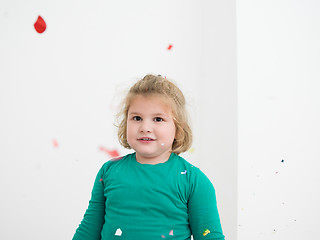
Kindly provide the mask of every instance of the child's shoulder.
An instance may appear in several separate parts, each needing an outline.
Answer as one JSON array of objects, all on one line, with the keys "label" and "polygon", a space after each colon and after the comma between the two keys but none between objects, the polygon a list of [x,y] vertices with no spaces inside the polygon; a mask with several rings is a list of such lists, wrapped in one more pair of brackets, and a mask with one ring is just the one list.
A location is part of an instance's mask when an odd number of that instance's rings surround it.
[{"label": "child's shoulder", "polygon": [[203,178],[207,178],[207,177],[203,171],[198,167],[197,166],[192,164],[188,161],[182,157],[178,155],[177,156],[176,160],[178,160],[179,164],[183,166],[191,178],[196,178],[194,179]]},{"label": "child's shoulder", "polygon": [[132,154],[127,154],[127,155],[114,158],[113,158],[109,160],[103,164],[102,169],[105,171],[109,170],[109,169],[117,166],[127,160]]},{"label": "child's shoulder", "polygon": [[184,158],[182,156],[176,155],[176,159],[179,163],[179,165],[181,165],[188,171],[197,172],[201,170],[196,166],[192,164]]},{"label": "child's shoulder", "polygon": [[214,189],[213,185],[211,181],[205,173],[198,167],[192,164],[187,161],[182,157],[179,157],[179,162],[183,163],[185,167],[185,170],[180,174],[183,174],[187,176],[188,183],[192,192],[197,190],[195,189],[202,189],[199,191],[214,191]]}]

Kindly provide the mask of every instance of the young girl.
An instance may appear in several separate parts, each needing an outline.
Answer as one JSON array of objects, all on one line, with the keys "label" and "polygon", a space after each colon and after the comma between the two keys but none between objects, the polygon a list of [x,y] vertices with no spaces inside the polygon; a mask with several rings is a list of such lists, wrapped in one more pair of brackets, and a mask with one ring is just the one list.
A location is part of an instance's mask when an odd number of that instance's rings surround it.
[{"label": "young girl", "polygon": [[191,234],[195,240],[207,239],[224,240],[218,212],[214,187],[208,178],[200,170],[178,155],[191,147],[192,135],[187,119],[185,104],[185,99],[181,91],[171,82],[159,76],[147,75],[132,86],[126,98],[121,113],[122,119],[119,126],[118,135],[120,143],[126,148],[135,149],[134,153],[106,162],[97,174],[88,208],[81,223],[75,233],[73,240],[108,240],[115,239],[138,240],[172,239],[181,240],[191,239]]}]

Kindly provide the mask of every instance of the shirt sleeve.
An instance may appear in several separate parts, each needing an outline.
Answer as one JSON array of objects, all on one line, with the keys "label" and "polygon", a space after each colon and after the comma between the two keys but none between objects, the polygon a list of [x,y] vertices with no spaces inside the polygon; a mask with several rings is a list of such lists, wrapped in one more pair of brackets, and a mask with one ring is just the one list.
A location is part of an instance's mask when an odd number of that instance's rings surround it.
[{"label": "shirt sleeve", "polygon": [[103,166],[99,171],[96,177],[92,191],[91,196],[88,207],[81,222],[74,235],[72,240],[101,240],[101,231],[104,224],[105,210],[105,199],[104,195],[103,170]]},{"label": "shirt sleeve", "polygon": [[188,206],[189,221],[191,230],[194,240],[225,240],[225,236],[223,234],[220,221],[217,205],[215,190],[211,182],[203,172],[196,168],[196,174],[194,175],[193,182],[190,186],[191,186],[191,192],[189,197]]}]

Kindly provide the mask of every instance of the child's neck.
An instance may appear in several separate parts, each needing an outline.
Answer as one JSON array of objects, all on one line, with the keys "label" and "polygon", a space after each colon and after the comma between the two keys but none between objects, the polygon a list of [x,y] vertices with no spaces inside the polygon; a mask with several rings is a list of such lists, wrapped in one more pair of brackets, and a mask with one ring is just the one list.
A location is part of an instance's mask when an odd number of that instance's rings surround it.
[{"label": "child's neck", "polygon": [[168,152],[156,157],[148,157],[142,156],[137,153],[136,154],[136,161],[142,164],[148,164],[153,165],[166,162],[170,158],[171,152]]}]

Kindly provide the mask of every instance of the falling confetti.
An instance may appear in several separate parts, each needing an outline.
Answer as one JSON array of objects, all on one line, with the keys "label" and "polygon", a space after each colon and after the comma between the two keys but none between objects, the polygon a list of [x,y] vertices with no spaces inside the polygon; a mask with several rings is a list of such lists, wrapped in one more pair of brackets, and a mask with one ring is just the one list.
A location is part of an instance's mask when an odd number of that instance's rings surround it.
[{"label": "falling confetti", "polygon": [[205,229],[203,233],[203,236],[205,236],[211,232],[207,229]]},{"label": "falling confetti", "polygon": [[170,50],[171,50],[173,46],[170,44],[167,49]]},{"label": "falling confetti", "polygon": [[119,152],[115,149],[116,150],[110,150],[105,148],[101,146],[100,148],[99,146],[99,150],[106,153],[112,157],[115,158],[120,156]]},{"label": "falling confetti", "polygon": [[171,230],[169,234],[169,235],[173,236],[173,230]]},{"label": "falling confetti", "polygon": [[190,148],[188,152],[192,153],[196,150],[193,148],[191,148],[191,150]]},{"label": "falling confetti", "polygon": [[100,181],[101,182],[104,180],[101,178]]},{"label": "falling confetti", "polygon": [[38,18],[36,22],[34,23],[34,27],[37,32],[39,33],[43,33],[46,29],[46,24],[44,20],[41,16],[38,16]]},{"label": "falling confetti", "polygon": [[163,238],[165,238],[165,236],[163,235],[160,236]]},{"label": "falling confetti", "polygon": [[56,139],[53,139],[52,142],[53,145],[56,149],[59,145]]},{"label": "falling confetti", "polygon": [[122,232],[120,228],[119,227],[116,231],[115,235],[117,236],[121,236],[122,234]]},{"label": "falling confetti", "polygon": [[284,160],[281,160],[281,162],[284,162]]},{"label": "falling confetti", "polygon": [[183,171],[185,172],[181,172],[181,174],[186,174],[187,172],[187,170]]},{"label": "falling confetti", "polygon": [[115,158],[111,159],[111,161],[118,161],[124,158],[122,157],[124,156],[122,156]]},{"label": "falling confetti", "polygon": [[110,103],[109,108],[110,110],[114,111],[118,111],[119,110],[119,106],[111,104]]}]

